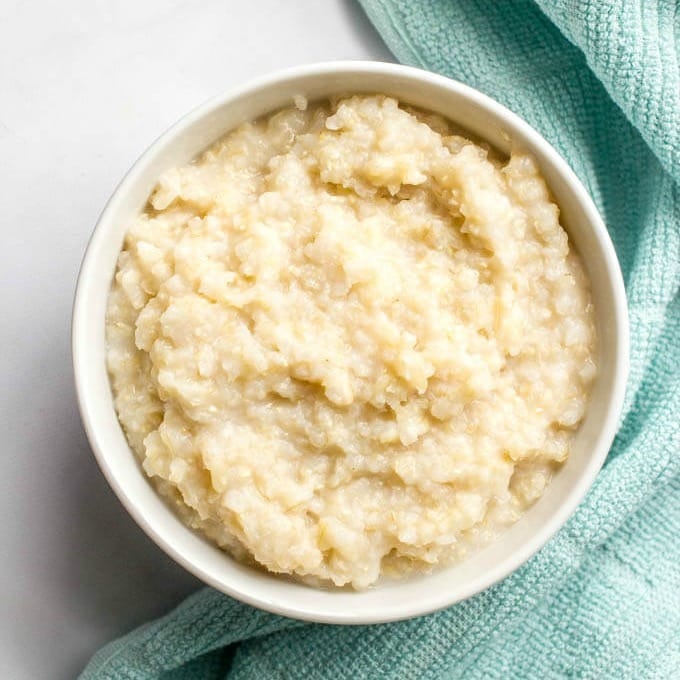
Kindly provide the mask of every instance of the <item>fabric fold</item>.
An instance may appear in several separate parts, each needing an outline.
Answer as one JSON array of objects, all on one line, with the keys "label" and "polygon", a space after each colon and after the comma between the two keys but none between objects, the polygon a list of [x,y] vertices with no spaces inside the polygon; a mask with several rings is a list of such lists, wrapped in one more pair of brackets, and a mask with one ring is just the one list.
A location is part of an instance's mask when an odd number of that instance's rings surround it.
[{"label": "fabric fold", "polygon": [[680,678],[680,278],[680,75],[678,71],[679,4],[668,0],[360,0],[367,14],[398,60],[458,79],[494,97],[530,122],[561,152],[595,199],[614,241],[626,282],[631,322],[631,372],[622,424],[607,461],[594,486],[562,531],[523,567],[496,586],[467,601],[430,616],[392,624],[356,627],[303,624],[255,610],[207,588],[164,617],[99,650],[81,678],[394,678]]}]

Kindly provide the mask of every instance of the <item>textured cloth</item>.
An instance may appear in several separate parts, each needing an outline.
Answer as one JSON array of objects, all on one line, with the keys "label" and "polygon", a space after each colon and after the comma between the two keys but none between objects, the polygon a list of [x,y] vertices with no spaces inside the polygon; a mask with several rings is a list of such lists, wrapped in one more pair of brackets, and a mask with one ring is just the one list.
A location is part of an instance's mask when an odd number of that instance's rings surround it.
[{"label": "textured cloth", "polygon": [[93,658],[82,678],[466,678],[680,678],[680,299],[680,78],[678,60],[679,4],[669,0],[362,0],[365,10],[399,60],[442,73],[481,89],[524,117],[562,153],[591,192],[609,228],[624,271],[631,319],[632,365],[622,424],[609,456],[591,491],[562,531],[526,565],[496,586],[443,612],[405,622],[363,627],[341,627],[303,624],[255,610],[205,588],[170,614],[105,647]]}]

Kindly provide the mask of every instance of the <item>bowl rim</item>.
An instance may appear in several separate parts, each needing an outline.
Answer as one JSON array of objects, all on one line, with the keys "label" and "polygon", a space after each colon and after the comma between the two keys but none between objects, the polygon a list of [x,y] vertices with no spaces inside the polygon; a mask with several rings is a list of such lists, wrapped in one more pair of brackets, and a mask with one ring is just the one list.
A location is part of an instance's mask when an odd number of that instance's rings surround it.
[{"label": "bowl rim", "polygon": [[[269,612],[306,621],[342,624],[362,624],[395,621],[431,613],[464,600],[490,587],[513,572],[528,560],[562,528],[590,488],[608,453],[616,432],[623,405],[629,365],[629,323],[624,282],[614,247],[605,225],[590,195],[569,165],[547,140],[522,118],[492,98],[471,87],[453,79],[414,67],[389,62],[344,60],[310,63],[275,71],[226,90],[194,108],[169,127],[145,149],[118,184],[101,212],[87,244],[78,274],[72,311],[71,348],[77,400],[85,432],[98,464],[113,491],[134,520],[167,555],[203,582],[236,599]],[[81,348],[87,340],[88,282],[97,275],[97,254],[105,236],[105,228],[126,192],[134,185],[148,158],[185,130],[193,126],[232,100],[253,94],[282,82],[309,76],[328,76],[348,72],[360,76],[364,74],[394,75],[449,89],[508,123],[541,151],[542,155],[571,187],[604,253],[604,263],[614,299],[613,319],[616,327],[617,349],[613,383],[607,402],[607,409],[590,456],[580,472],[576,486],[550,518],[545,522],[500,564],[476,577],[454,598],[444,594],[391,608],[389,612],[358,613],[351,611],[336,611],[300,609],[239,589],[238,585],[226,584],[196,564],[162,536],[148,520],[144,511],[128,493],[110,465],[106,442],[99,437],[97,420],[89,401],[97,396],[92,394],[85,376],[87,367],[81,359]]]}]

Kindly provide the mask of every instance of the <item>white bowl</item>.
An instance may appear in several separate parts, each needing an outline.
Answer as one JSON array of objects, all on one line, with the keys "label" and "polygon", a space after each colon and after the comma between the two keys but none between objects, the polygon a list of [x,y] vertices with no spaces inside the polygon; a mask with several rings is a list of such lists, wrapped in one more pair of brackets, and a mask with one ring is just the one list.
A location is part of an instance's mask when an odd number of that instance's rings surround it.
[{"label": "white bowl", "polygon": [[[393,64],[364,62],[336,62],[299,67],[262,78],[209,101],[187,115],[151,145],[126,175],[103,211],[86,251],[78,281],[73,314],[73,359],[80,410],[87,434],[100,466],[115,492],[135,520],[162,549],[197,577],[221,591],[256,607],[296,618],[331,623],[370,623],[391,621],[428,613],[472,596],[511,573],[536,552],[568,519],[594,480],[611,446],[621,411],[628,366],[628,322],[624,287],[616,255],[605,227],[589,195],[563,159],[533,128],[501,105],[472,88],[429,72]],[[576,436],[570,457],[557,474],[543,497],[499,540],[458,565],[428,575],[380,585],[362,592],[316,589],[239,564],[207,540],[185,526],[155,492],[128,445],[115,413],[105,363],[105,305],[125,230],[144,205],[160,174],[169,167],[184,164],[236,125],[290,103],[294,94],[304,94],[309,100],[350,92],[382,93],[441,114],[506,152],[515,144],[534,154],[561,210],[562,222],[583,260],[591,282],[599,341],[599,372],[585,419]]]}]

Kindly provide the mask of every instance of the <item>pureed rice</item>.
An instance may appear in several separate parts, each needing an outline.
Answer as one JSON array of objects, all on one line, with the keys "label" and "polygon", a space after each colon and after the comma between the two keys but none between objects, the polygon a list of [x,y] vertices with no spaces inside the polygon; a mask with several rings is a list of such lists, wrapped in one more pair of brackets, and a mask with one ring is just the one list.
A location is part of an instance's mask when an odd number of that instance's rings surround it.
[{"label": "pureed rice", "polygon": [[237,557],[318,583],[366,587],[383,575],[399,575],[457,561],[513,523],[543,493],[555,468],[567,458],[573,433],[582,418],[595,372],[593,313],[588,284],[532,157],[515,152],[506,163],[452,130],[442,118],[413,111],[384,96],[355,96],[307,108],[306,102],[237,128],[191,164],[164,172],[143,214],[129,227],[107,307],[108,364],[119,419],[144,468],[187,521]]}]

